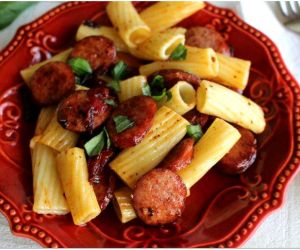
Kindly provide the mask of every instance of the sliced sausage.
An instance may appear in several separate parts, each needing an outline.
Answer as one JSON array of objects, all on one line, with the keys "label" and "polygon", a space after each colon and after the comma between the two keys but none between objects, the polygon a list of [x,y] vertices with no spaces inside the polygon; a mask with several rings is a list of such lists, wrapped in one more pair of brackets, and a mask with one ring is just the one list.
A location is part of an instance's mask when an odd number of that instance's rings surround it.
[{"label": "sliced sausage", "polygon": [[230,55],[231,53],[230,48],[227,44],[225,40],[220,33],[212,29],[205,27],[197,26],[189,29],[187,31],[185,35],[186,36],[186,40],[185,44],[190,46],[202,48],[211,48],[215,50],[217,52],[221,53],[225,55]]},{"label": "sliced sausage", "polygon": [[[151,97],[145,96],[136,96],[127,100],[122,103],[114,110],[112,114],[109,118],[107,124],[107,128],[111,139],[116,147],[122,148],[126,148],[131,147],[139,143],[145,136],[151,127],[154,116],[157,110],[157,105],[155,101]],[[120,115],[125,116],[130,120],[134,122],[133,127],[127,129],[120,133],[117,133],[116,129],[116,125],[113,118]]]},{"label": "sliced sausage", "polygon": [[199,77],[184,71],[175,69],[167,69],[165,70],[161,70],[152,74],[149,76],[148,77],[148,82],[151,82],[154,78],[155,76],[160,75],[164,78],[164,83],[165,85],[168,89],[172,87],[179,81],[185,81],[189,83],[196,89],[199,87],[200,83],[200,79]]},{"label": "sliced sausage", "polygon": [[83,39],[76,43],[70,55],[70,58],[74,58],[79,57],[87,60],[90,64],[93,70],[100,68],[107,70],[115,63],[116,59],[116,49],[114,43],[109,39],[105,37],[101,36],[90,36]]},{"label": "sliced sausage", "polygon": [[118,51],[120,52],[117,52],[117,60],[119,61],[123,61],[127,66],[127,70],[126,74],[127,78],[134,76],[139,74],[139,67],[145,63],[144,61],[135,57],[128,53],[122,52]]},{"label": "sliced sausage", "polygon": [[220,170],[225,173],[232,174],[239,174],[245,172],[254,162],[256,158],[257,149],[256,140],[253,133],[249,130],[239,127],[238,127],[241,137],[231,150],[225,155],[217,165]]},{"label": "sliced sausage", "polygon": [[168,169],[157,168],[149,172],[141,178],[138,181],[133,192],[133,205],[137,214],[142,221],[149,225],[160,225],[173,222],[181,216],[185,207],[185,201],[187,193],[187,190],[185,185],[179,176],[175,173]]},{"label": "sliced sausage", "polygon": [[102,212],[105,208],[106,208],[111,200],[112,200],[113,196],[114,188],[115,190],[116,179],[114,175],[108,171],[107,171],[104,176],[106,177],[101,182],[97,184],[93,183],[93,188],[99,205]]},{"label": "sliced sausage", "polygon": [[112,110],[112,106],[105,103],[105,99],[114,99],[109,94],[109,89],[104,87],[87,90],[83,90],[77,91],[72,94],[62,101],[59,106],[58,111],[57,118],[62,127],[75,132],[91,132],[102,124],[107,118]]},{"label": "sliced sausage", "polygon": [[209,116],[205,114],[199,112],[195,109],[192,110],[183,115],[184,118],[189,121],[192,125],[199,124],[203,129],[207,123],[209,119]]},{"label": "sliced sausage", "polygon": [[70,94],[75,88],[75,78],[72,70],[70,66],[62,62],[49,62],[38,69],[33,75],[31,80],[29,84],[30,89],[34,99],[41,106],[54,104],[58,102],[66,96]]},{"label": "sliced sausage", "polygon": [[92,184],[93,183],[97,184],[101,182],[101,178],[103,177],[103,170],[104,168],[113,156],[114,155],[114,151],[110,149],[106,149],[106,150],[101,151],[101,153],[88,159],[88,164],[89,180]]},{"label": "sliced sausage", "polygon": [[194,143],[194,139],[192,138],[188,138],[184,139],[175,146],[168,154],[165,158],[157,167],[170,169],[171,171],[176,172],[184,168],[189,164],[191,163],[193,157]]}]

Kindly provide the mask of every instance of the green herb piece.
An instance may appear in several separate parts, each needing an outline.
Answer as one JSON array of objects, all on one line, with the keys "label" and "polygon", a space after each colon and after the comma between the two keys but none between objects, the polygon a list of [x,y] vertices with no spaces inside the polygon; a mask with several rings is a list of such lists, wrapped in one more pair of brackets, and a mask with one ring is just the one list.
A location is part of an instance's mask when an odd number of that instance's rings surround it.
[{"label": "green herb piece", "polygon": [[109,105],[114,107],[118,107],[117,106],[116,102],[112,99],[105,99],[104,102]]},{"label": "green herb piece", "polygon": [[127,70],[127,64],[125,62],[121,61],[119,61],[114,67],[111,72],[111,74],[114,80],[119,80],[123,78],[126,74]]},{"label": "green herb piece", "polygon": [[93,156],[97,155],[102,151],[105,144],[105,135],[103,131],[101,131],[99,135],[96,136],[91,139],[86,143],[85,143],[84,147],[88,156]]},{"label": "green herb piece", "polygon": [[114,123],[115,121],[116,129],[117,133],[120,133],[124,131],[129,128],[133,127],[135,123],[133,122],[135,121],[131,121],[127,116],[119,115],[114,117],[113,116]]},{"label": "green herb piece", "polygon": [[170,59],[177,60],[183,60],[185,59],[187,54],[187,50],[185,46],[183,44],[179,44],[174,50],[170,56]]},{"label": "green herb piece", "polygon": [[111,146],[111,141],[108,133],[105,126],[103,129],[103,130],[105,134],[106,138],[106,147],[108,150]]},{"label": "green herb piece", "polygon": [[120,92],[120,84],[118,80],[114,80],[112,81],[106,85],[108,87],[115,91],[116,93]]},{"label": "green herb piece", "polygon": [[156,75],[150,83],[149,86],[150,84],[151,89],[157,89],[155,88],[161,89],[161,90],[165,88],[164,81],[164,80],[163,76],[159,75]]},{"label": "green herb piece", "polygon": [[167,102],[168,101],[172,99],[172,93],[169,91],[167,91],[166,94],[167,98]]},{"label": "green herb piece", "polygon": [[194,138],[196,142],[203,136],[203,133],[200,125],[198,124],[194,125],[188,125],[187,128],[187,133],[190,137]]},{"label": "green herb piece", "polygon": [[32,5],[36,3],[32,2],[16,2],[11,1],[7,2],[1,2],[0,5],[0,30],[4,29],[5,28],[9,25],[26,9]]},{"label": "green herb piece", "polygon": [[149,85],[147,83],[146,85],[142,87],[142,92],[144,96],[151,96],[151,90]]},{"label": "green herb piece", "polygon": [[166,97],[167,93],[166,95],[167,92],[166,89],[163,89],[161,93],[156,95],[152,95],[152,98],[156,101],[158,102],[162,100]]},{"label": "green herb piece", "polygon": [[68,61],[68,63],[72,68],[73,72],[79,77],[83,77],[88,74],[92,74],[92,69],[88,61],[82,58],[76,57],[78,58],[73,58]]}]

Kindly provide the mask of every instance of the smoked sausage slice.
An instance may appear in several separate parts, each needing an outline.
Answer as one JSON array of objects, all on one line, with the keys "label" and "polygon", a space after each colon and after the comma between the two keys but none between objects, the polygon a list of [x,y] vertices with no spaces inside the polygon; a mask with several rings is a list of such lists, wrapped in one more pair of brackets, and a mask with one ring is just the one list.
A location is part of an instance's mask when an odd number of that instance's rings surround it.
[{"label": "smoked sausage slice", "polygon": [[66,96],[70,94],[75,88],[75,78],[72,70],[70,66],[62,62],[49,62],[38,69],[34,74],[29,84],[33,98],[41,106],[54,104],[58,102]]},{"label": "smoked sausage slice", "polygon": [[172,87],[179,81],[185,81],[189,83],[196,89],[199,87],[200,83],[200,79],[199,77],[184,71],[175,69],[167,69],[165,70],[161,70],[152,74],[149,76],[148,77],[148,82],[151,82],[154,78],[155,76],[160,75],[164,78],[164,83],[165,85],[168,89]]},{"label": "smoked sausage slice", "polygon": [[83,90],[77,91],[72,94],[62,101],[58,109],[57,119],[63,128],[76,132],[91,132],[102,124],[107,118],[112,110],[112,106],[108,105],[105,100],[114,98],[109,95],[109,88],[102,87],[88,90]]},{"label": "smoked sausage slice", "polygon": [[[122,103],[114,110],[112,114],[109,118],[107,124],[107,128],[111,139],[116,147],[121,148],[126,148],[131,147],[139,143],[145,136],[151,127],[154,116],[157,110],[157,105],[155,101],[151,97],[145,96],[136,96],[127,100]],[[126,116],[130,120],[134,122],[134,125],[120,133],[117,133],[114,117],[121,116],[119,115]]]},{"label": "smoked sausage slice", "polygon": [[192,27],[188,29],[185,35],[186,36],[186,40],[185,44],[193,47],[206,48],[211,48],[215,51],[229,56],[231,54],[230,52],[230,48],[227,44],[225,40],[220,33],[212,29],[206,27],[196,26],[197,27]]},{"label": "smoked sausage slice", "polygon": [[87,60],[90,64],[93,71],[99,68],[106,70],[116,62],[116,49],[114,43],[109,39],[105,37],[101,36],[90,36],[83,39],[76,43],[70,55],[70,58],[74,58],[78,57]]},{"label": "smoked sausage slice", "polygon": [[198,124],[203,128],[207,123],[209,119],[209,116],[205,114],[199,112],[195,109],[192,110],[183,115],[184,118],[189,121],[192,125]]},{"label": "smoked sausage slice", "polygon": [[159,164],[158,168],[165,168],[169,169],[174,172],[176,172],[184,168],[189,164],[191,163],[193,157],[193,153],[194,139],[192,138],[188,138],[184,139],[175,146],[168,154],[163,161]]},{"label": "smoked sausage slice", "polygon": [[137,214],[142,221],[149,225],[160,225],[173,222],[181,216],[185,207],[185,201],[187,193],[187,190],[185,185],[179,176],[175,173],[168,169],[157,168],[149,172],[138,180],[138,181],[133,192],[133,205]]},{"label": "smoked sausage slice", "polygon": [[245,172],[254,162],[256,158],[257,149],[256,140],[252,132],[249,130],[239,127],[238,127],[241,137],[231,150],[225,155],[217,165],[220,170],[225,173],[230,174],[239,174]]}]

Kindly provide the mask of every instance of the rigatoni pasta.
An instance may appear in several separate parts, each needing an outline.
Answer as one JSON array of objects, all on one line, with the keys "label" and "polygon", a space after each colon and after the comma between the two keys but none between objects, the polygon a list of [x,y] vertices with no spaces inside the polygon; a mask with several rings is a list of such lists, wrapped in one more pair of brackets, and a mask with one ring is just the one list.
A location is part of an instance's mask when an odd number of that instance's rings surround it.
[{"label": "rigatoni pasta", "polygon": [[140,17],[136,10],[131,2],[123,1],[125,2],[110,2],[107,6],[106,10],[109,17],[114,26],[118,29],[120,35],[127,46],[131,48],[135,48],[139,44],[143,42],[151,36],[151,30]]},{"label": "rigatoni pasta", "polygon": [[140,15],[146,24],[151,28],[152,32],[158,32],[164,30],[173,26],[181,21],[187,17],[193,14],[204,7],[206,5],[202,1],[186,2],[169,2],[165,1],[167,2],[162,2],[156,3],[142,11]]},{"label": "rigatoni pasta", "polygon": [[248,98],[247,98],[242,95],[223,86],[213,82],[203,80],[200,85],[197,91],[197,107],[198,111],[207,114],[219,117],[227,121],[234,123],[250,130],[256,133],[260,133],[264,131],[266,124],[264,117],[264,113],[261,107]]},{"label": "rigatoni pasta", "polygon": [[186,113],[194,108],[196,104],[196,92],[193,87],[193,86],[188,83],[184,81],[180,81],[176,84],[169,90],[172,96],[169,101],[163,104],[176,112],[180,115],[182,115]]},{"label": "rigatoni pasta", "polygon": [[57,155],[56,162],[59,174],[66,197],[72,216],[75,225],[83,225],[99,215],[101,211],[93,188],[88,179],[88,175],[87,164],[84,151],[83,149],[74,147],[66,150]]},{"label": "rigatoni pasta", "polygon": [[185,35],[186,30],[183,28],[173,28],[154,34],[147,40],[135,48],[130,50],[131,54],[139,58],[147,60],[164,60],[168,59],[171,54],[174,50],[179,44],[185,44]]},{"label": "rigatoni pasta", "polygon": [[126,187],[122,187],[114,192],[114,194],[113,205],[119,219],[122,223],[126,223],[136,218],[137,216],[133,207],[132,200],[132,191],[130,188]]},{"label": "rigatoni pasta", "polygon": [[213,80],[227,86],[243,90],[245,89],[248,82],[249,75],[250,71],[251,62],[247,60],[244,60],[237,58],[223,55],[219,53],[216,53],[218,62],[219,62],[219,70],[218,74]]},{"label": "rigatoni pasta", "polygon": [[133,147],[123,150],[109,165],[129,187],[133,188],[137,180],[143,175],[155,167],[179,141],[183,138],[186,133],[186,126],[190,123],[175,112],[163,105],[157,112],[154,118],[152,127],[142,142]]},{"label": "rigatoni pasta", "polygon": [[50,62],[59,61],[66,62],[72,50],[73,49],[67,49],[57,54],[51,58],[47,60],[41,62],[31,66],[25,69],[21,70],[20,74],[27,85],[29,83],[32,76],[35,72],[37,70],[44,65]]},{"label": "rigatoni pasta", "polygon": [[130,98],[136,96],[144,94],[142,89],[147,85],[147,80],[145,76],[139,75],[140,76],[135,76],[120,82],[120,91],[118,94],[118,95],[120,102],[122,102]]},{"label": "rigatoni pasta", "polygon": [[34,196],[33,211],[39,214],[48,214],[63,215],[68,213],[69,209],[66,201],[61,183],[58,174],[56,166],[56,152],[52,149],[42,144],[35,141],[36,137],[31,140],[35,140],[32,144],[32,161],[33,183],[33,192]]},{"label": "rigatoni pasta", "polygon": [[158,61],[148,64],[140,66],[139,71],[141,75],[145,75],[147,76],[157,71],[165,69],[176,69],[185,71],[200,77],[201,78],[213,78],[217,76],[219,70],[219,66],[218,61],[216,57],[216,53],[210,48],[206,49],[201,49],[197,48],[187,47],[187,56],[185,60],[179,61]]},{"label": "rigatoni pasta", "polygon": [[128,52],[128,47],[121,38],[118,32],[112,27],[105,26],[95,27],[90,27],[83,24],[78,28],[78,30],[76,34],[76,40],[78,41],[86,37],[91,36],[103,36],[113,41],[118,51]]},{"label": "rigatoni pasta", "polygon": [[205,175],[225,154],[229,152],[241,136],[238,130],[226,122],[218,118],[215,119],[215,120],[203,136],[197,143],[194,148],[194,157],[190,165],[183,169],[178,172],[178,174],[182,179],[188,189],[189,189]]},{"label": "rigatoni pasta", "polygon": [[54,106],[50,106],[42,108],[39,114],[35,130],[35,135],[41,135],[44,131],[50,122],[55,113],[56,109],[56,107]]}]

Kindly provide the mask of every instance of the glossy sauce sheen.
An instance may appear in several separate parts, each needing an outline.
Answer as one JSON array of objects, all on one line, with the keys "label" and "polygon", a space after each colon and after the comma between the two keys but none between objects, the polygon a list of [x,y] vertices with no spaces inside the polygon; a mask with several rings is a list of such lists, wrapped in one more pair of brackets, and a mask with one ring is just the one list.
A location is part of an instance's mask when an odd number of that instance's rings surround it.
[{"label": "glossy sauce sheen", "polygon": [[[151,127],[154,116],[157,110],[157,105],[155,101],[151,97],[145,96],[135,96],[123,102],[114,110],[112,114],[109,118],[107,122],[107,128],[111,139],[116,147],[121,148],[126,148],[131,147],[139,143],[145,136]],[[116,125],[113,118],[120,115],[125,116],[129,119],[134,122],[134,126],[118,134],[116,130]]]},{"label": "glossy sauce sheen", "polygon": [[225,40],[220,33],[212,29],[211,29],[204,27],[197,26],[189,29],[187,31],[185,35],[186,37],[186,42],[185,44],[193,47],[206,48],[211,48],[215,51],[229,56],[231,53],[230,48],[227,44]]},{"label": "glossy sauce sheen", "polygon": [[37,70],[34,74],[29,84],[33,98],[41,106],[54,104],[58,102],[62,99],[70,94],[75,88],[75,78],[72,70],[70,66],[62,62],[51,62],[44,65]]},{"label": "glossy sauce sheen", "polygon": [[165,70],[161,70],[152,74],[149,76],[148,77],[148,82],[151,82],[154,78],[155,76],[160,75],[164,78],[164,83],[167,88],[170,88],[174,86],[178,81],[185,81],[189,83],[196,89],[199,87],[200,83],[200,79],[199,77],[184,71],[175,69],[167,69]]},{"label": "glossy sauce sheen", "polygon": [[192,138],[187,138],[185,139],[184,139],[175,146],[158,166],[160,168],[165,168],[169,169],[174,172],[176,172],[184,168],[191,163],[193,157],[194,145],[194,139]]},{"label": "glossy sauce sheen", "polygon": [[87,60],[90,64],[93,70],[100,68],[107,70],[116,62],[116,49],[114,43],[110,39],[100,36],[90,36],[83,39],[76,43],[70,55],[70,58],[74,58],[79,57]]},{"label": "glossy sauce sheen", "polygon": [[133,204],[137,214],[142,221],[149,225],[160,225],[170,223],[175,221],[183,214],[187,192],[185,185],[177,174],[170,170],[158,168],[149,172],[139,179],[133,192]]},{"label": "glossy sauce sheen", "polygon": [[107,118],[112,110],[112,106],[105,103],[105,99],[115,99],[110,96],[108,88],[103,87],[87,90],[83,90],[77,91],[72,94],[62,101],[63,102],[59,105],[57,118],[59,123],[65,128],[72,131],[77,132],[91,132],[102,124]]}]

